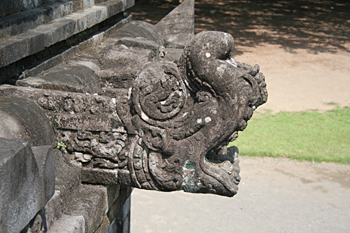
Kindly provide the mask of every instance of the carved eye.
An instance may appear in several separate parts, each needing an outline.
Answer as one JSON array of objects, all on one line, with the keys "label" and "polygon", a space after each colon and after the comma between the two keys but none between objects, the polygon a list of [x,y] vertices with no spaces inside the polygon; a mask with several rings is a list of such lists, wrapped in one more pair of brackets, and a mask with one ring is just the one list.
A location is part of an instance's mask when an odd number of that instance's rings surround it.
[{"label": "carved eye", "polygon": [[230,51],[228,50],[224,52],[219,58],[221,60],[226,60],[230,59]]},{"label": "carved eye", "polygon": [[244,76],[243,74],[243,78],[253,89],[253,84],[251,78],[251,76],[247,74],[245,74]]}]

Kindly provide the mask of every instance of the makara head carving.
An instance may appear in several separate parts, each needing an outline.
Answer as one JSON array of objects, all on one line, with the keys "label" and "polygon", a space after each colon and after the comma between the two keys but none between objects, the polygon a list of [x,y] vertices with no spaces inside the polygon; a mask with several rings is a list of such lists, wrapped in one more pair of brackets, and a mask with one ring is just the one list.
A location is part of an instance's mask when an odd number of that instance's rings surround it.
[{"label": "makara head carving", "polygon": [[[129,159],[137,162],[131,162],[129,167],[133,183],[136,187],[167,191],[180,190],[203,193],[213,193],[232,197],[237,191],[237,186],[240,181],[236,147],[226,148],[229,142],[235,140],[238,136],[237,132],[245,129],[248,121],[257,107],[267,101],[267,94],[264,76],[259,70],[259,65],[252,66],[242,63],[236,62],[233,57],[234,51],[234,40],[230,34],[221,32],[203,32],[198,34],[185,49],[178,65],[171,63],[154,63],[146,65],[139,74],[133,85],[131,97],[131,110],[132,124],[135,129],[137,140],[132,144]],[[142,163],[143,171],[136,169]]]},{"label": "makara head carving", "polygon": [[17,87],[1,87],[0,91],[5,95],[24,96],[35,101],[45,110],[56,130],[58,139],[66,147],[60,147],[70,161],[82,168],[82,178],[84,182],[108,184],[118,183],[146,189],[165,191],[183,190],[188,192],[211,193],[228,196],[233,196],[237,191],[237,186],[240,180],[237,147],[227,148],[228,143],[236,139],[239,131],[244,130],[255,109],[268,100],[264,76],[259,70],[259,65],[251,66],[234,60],[234,41],[231,35],[223,32],[202,32],[197,34],[184,50],[178,64],[170,63],[149,63],[142,68],[130,89],[117,89],[111,88],[103,89],[99,95],[90,95],[78,93]]}]

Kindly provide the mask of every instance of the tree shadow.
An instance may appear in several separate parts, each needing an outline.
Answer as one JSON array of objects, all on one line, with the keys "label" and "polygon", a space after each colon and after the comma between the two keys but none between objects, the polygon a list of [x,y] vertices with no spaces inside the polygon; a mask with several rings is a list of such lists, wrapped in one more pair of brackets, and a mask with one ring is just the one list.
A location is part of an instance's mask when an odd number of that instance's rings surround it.
[{"label": "tree shadow", "polygon": [[[210,30],[225,31],[231,33],[234,37],[236,42],[239,46],[238,54],[243,52],[240,47],[254,47],[266,43],[279,45],[287,51],[292,53],[297,49],[305,49],[311,53],[325,52],[334,53],[338,51],[350,52],[346,44],[350,42],[350,1],[346,0],[325,1],[317,0],[299,0],[293,1],[277,0],[196,0],[195,11],[195,33],[205,30]],[[147,5],[147,3],[137,2],[135,7],[131,8],[130,13],[133,14],[133,19],[143,20],[152,23],[156,23],[176,6],[169,2],[165,2],[156,6]]]}]

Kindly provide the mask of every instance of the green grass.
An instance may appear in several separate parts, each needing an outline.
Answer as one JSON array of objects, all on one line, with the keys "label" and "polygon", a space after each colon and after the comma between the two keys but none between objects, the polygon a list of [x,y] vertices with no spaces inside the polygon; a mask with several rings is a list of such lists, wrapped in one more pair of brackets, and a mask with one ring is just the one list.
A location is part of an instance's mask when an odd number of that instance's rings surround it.
[{"label": "green grass", "polygon": [[325,113],[311,112],[282,112],[274,115],[269,113],[256,115],[248,122],[248,126],[245,131],[239,133],[239,138],[233,142],[228,146],[234,145],[238,147],[241,155],[261,156],[282,157],[319,162],[333,162],[346,164],[350,164],[350,107],[338,108]]}]

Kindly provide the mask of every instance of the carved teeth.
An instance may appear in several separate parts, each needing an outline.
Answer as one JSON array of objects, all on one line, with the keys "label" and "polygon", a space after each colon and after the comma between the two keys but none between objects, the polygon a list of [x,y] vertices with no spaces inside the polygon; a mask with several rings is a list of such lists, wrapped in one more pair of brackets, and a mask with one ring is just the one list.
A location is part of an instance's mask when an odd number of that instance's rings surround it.
[{"label": "carved teeth", "polygon": [[238,131],[234,131],[236,132],[233,132],[231,136],[230,136],[228,141],[231,142],[232,142],[238,138]]},{"label": "carved teeth", "polygon": [[233,164],[229,161],[225,160],[227,161],[225,161],[220,164],[220,168],[224,170],[230,175],[232,174],[233,168]]}]

